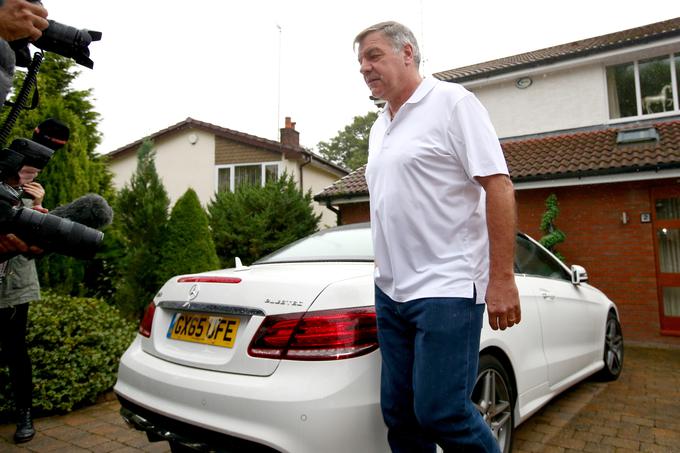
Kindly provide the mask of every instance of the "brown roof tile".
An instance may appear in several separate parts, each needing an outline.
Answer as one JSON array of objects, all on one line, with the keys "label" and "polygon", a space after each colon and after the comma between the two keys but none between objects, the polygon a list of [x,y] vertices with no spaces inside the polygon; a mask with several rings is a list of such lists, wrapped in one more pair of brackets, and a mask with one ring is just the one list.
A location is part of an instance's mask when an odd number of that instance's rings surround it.
[{"label": "brown roof tile", "polygon": [[433,74],[436,78],[446,81],[458,83],[518,70],[550,64],[560,61],[584,57],[588,55],[609,51],[614,49],[636,45],[680,35],[680,17],[668,20],[608,34],[507,57],[449,70]]},{"label": "brown roof tile", "polygon": [[[603,175],[617,173],[634,173],[669,168],[680,168],[680,119],[650,124],[567,133],[532,138],[503,141],[502,146],[513,182],[524,182],[538,180],[556,180],[564,178]],[[315,196],[316,201],[367,196],[368,192],[364,176],[366,166],[363,166],[338,181]],[[617,144],[618,131],[656,127],[659,137],[658,141],[623,144]]]}]

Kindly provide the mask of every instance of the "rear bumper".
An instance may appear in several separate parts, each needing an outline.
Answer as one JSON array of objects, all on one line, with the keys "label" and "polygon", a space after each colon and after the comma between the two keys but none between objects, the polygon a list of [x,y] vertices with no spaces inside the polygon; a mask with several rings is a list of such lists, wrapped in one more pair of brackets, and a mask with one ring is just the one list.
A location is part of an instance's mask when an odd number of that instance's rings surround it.
[{"label": "rear bumper", "polygon": [[[389,452],[386,433],[379,406],[379,352],[375,351],[365,356],[346,360],[313,362],[283,361],[270,377],[249,376],[197,369],[168,362],[145,353],[136,339],[121,359],[117,382],[114,388],[124,410],[122,414],[132,425],[149,433],[151,440],[168,439],[189,446],[193,443],[206,443],[214,450],[227,452],[274,451],[298,453],[371,452]],[[226,449],[237,440],[243,442],[250,450],[240,444],[241,449]]]},{"label": "rear bumper", "polygon": [[211,451],[225,453],[277,453],[278,451],[264,445],[200,428],[153,412],[131,402],[118,395],[121,406],[120,413],[126,423],[136,429],[146,433],[150,441],[167,441],[200,451]]}]

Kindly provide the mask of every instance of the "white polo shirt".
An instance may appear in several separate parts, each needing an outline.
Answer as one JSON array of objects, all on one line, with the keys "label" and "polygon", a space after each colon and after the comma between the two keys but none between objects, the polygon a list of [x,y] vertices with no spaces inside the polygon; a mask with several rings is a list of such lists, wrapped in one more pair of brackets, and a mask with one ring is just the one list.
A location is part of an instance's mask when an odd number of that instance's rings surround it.
[{"label": "white polo shirt", "polygon": [[375,284],[393,300],[401,302],[427,297],[472,297],[475,286],[477,291],[477,303],[483,303],[488,281],[488,236],[486,223],[484,190],[473,177],[509,173],[496,133],[485,109],[472,93],[459,85],[425,78],[391,121],[388,107],[381,113],[371,129],[366,177],[370,196],[370,214],[376,264]]}]

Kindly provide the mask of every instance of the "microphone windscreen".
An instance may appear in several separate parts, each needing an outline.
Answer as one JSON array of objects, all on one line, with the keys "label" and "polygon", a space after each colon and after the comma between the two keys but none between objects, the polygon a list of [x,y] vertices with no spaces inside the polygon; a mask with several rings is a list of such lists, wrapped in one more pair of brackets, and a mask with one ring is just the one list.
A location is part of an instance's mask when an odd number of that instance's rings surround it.
[{"label": "microphone windscreen", "polygon": [[71,220],[85,225],[91,228],[100,229],[111,224],[113,217],[113,210],[104,198],[97,194],[87,194],[67,204],[58,207],[50,211],[50,214]]}]

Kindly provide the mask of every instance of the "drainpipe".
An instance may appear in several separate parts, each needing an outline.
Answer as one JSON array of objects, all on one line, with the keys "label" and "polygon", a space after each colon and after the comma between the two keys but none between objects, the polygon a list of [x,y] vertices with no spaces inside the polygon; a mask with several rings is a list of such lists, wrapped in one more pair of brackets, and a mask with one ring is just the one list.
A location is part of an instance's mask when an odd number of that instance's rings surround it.
[{"label": "drainpipe", "polygon": [[332,206],[330,199],[326,199],[326,207],[330,210],[336,214],[336,222],[338,226],[342,225],[342,221],[339,209]]},{"label": "drainpipe", "polygon": [[312,161],[312,156],[310,155],[306,155],[303,163],[299,165],[299,173],[300,189],[304,194],[303,175],[303,170],[302,172],[303,167],[311,163]]}]

